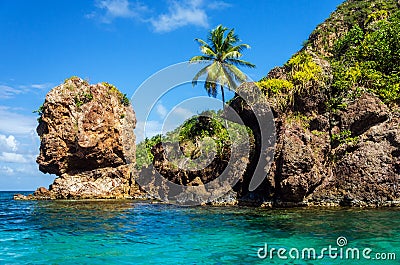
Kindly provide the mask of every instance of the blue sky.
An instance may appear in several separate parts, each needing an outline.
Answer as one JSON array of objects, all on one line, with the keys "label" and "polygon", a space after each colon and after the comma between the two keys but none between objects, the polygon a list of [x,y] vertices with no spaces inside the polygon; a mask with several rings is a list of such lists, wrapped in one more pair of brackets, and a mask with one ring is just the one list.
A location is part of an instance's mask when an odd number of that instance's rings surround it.
[{"label": "blue sky", "polygon": [[[35,162],[40,142],[35,131],[37,117],[32,112],[42,104],[48,91],[74,74],[95,83],[106,81],[115,85],[130,98],[143,82],[157,71],[174,64],[186,61],[200,52],[194,38],[206,38],[209,30],[220,24],[234,29],[243,41],[251,45],[251,49],[244,52],[244,59],[256,64],[256,69],[242,69],[254,80],[258,80],[267,74],[270,69],[283,64],[298,50],[314,28],[328,17],[342,1],[338,0],[261,0],[257,1],[183,0],[138,1],[134,0],[39,0],[35,1],[15,0],[0,0],[0,185],[0,190],[33,190],[39,186],[48,186],[56,176],[41,174]],[[199,86],[194,88],[182,87],[173,90],[155,103],[146,128],[146,135],[151,136],[160,126],[173,108],[176,114],[168,128],[204,108],[217,108],[220,104],[217,100],[207,104],[207,93]],[[202,97],[198,104],[184,100],[194,97]],[[138,138],[143,138],[143,131],[137,131]]]}]

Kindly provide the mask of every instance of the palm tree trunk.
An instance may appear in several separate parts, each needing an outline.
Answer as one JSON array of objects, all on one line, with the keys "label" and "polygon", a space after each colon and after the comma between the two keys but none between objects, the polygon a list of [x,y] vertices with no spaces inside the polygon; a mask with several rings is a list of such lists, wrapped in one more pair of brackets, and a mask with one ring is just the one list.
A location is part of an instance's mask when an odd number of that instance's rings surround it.
[{"label": "palm tree trunk", "polygon": [[221,89],[222,101],[223,107],[222,109],[224,112],[225,108],[225,98],[223,86],[221,84]]},{"label": "palm tree trunk", "polygon": [[[222,112],[224,115],[225,109],[225,100],[224,89],[222,85],[221,84],[221,89],[222,103],[223,105]],[[227,130],[228,128],[228,124],[226,119],[224,119],[225,121],[225,126]]]}]

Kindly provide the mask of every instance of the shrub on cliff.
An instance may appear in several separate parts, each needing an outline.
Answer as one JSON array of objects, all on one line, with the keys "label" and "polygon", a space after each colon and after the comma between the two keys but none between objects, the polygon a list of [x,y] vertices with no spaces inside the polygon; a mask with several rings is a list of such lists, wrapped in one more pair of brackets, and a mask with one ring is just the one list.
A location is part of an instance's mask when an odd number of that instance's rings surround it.
[{"label": "shrub on cliff", "polygon": [[[338,40],[333,48],[333,55],[332,62],[334,78],[332,85],[334,96],[348,97],[355,90],[360,87],[375,94],[383,101],[388,104],[400,104],[400,98],[400,10],[389,17],[376,15],[371,19],[367,20],[367,26],[363,29],[356,25],[344,36]],[[384,14],[385,12],[377,12]]]}]

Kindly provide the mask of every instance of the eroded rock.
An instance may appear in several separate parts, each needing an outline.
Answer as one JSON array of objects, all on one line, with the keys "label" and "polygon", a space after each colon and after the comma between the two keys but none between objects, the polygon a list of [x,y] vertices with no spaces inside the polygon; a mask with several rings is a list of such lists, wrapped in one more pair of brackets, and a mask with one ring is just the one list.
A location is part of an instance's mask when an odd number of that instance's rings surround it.
[{"label": "eroded rock", "polygon": [[38,198],[65,199],[120,198],[128,198],[137,188],[134,183],[135,143],[135,136],[133,131],[136,123],[135,115],[126,97],[113,86],[107,83],[91,85],[76,76],[67,80],[62,84],[52,89],[47,95],[41,110],[41,114],[37,131],[41,139],[40,152],[37,161],[40,170],[45,173],[54,174],[58,176],[48,190],[40,187],[32,196]]}]

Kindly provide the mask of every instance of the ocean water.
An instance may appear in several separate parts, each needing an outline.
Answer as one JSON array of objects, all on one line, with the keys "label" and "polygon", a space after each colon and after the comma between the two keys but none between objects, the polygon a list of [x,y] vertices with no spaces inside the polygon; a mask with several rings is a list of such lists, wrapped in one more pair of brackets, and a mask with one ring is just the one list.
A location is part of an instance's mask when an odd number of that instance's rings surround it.
[{"label": "ocean water", "polygon": [[[0,192],[0,264],[400,264],[400,209],[277,209],[273,210],[238,207],[181,207],[169,205],[129,201],[12,201],[13,192]],[[281,248],[279,257],[276,249]],[[360,256],[357,260],[357,250]],[[312,250],[317,251],[314,256]]]}]

